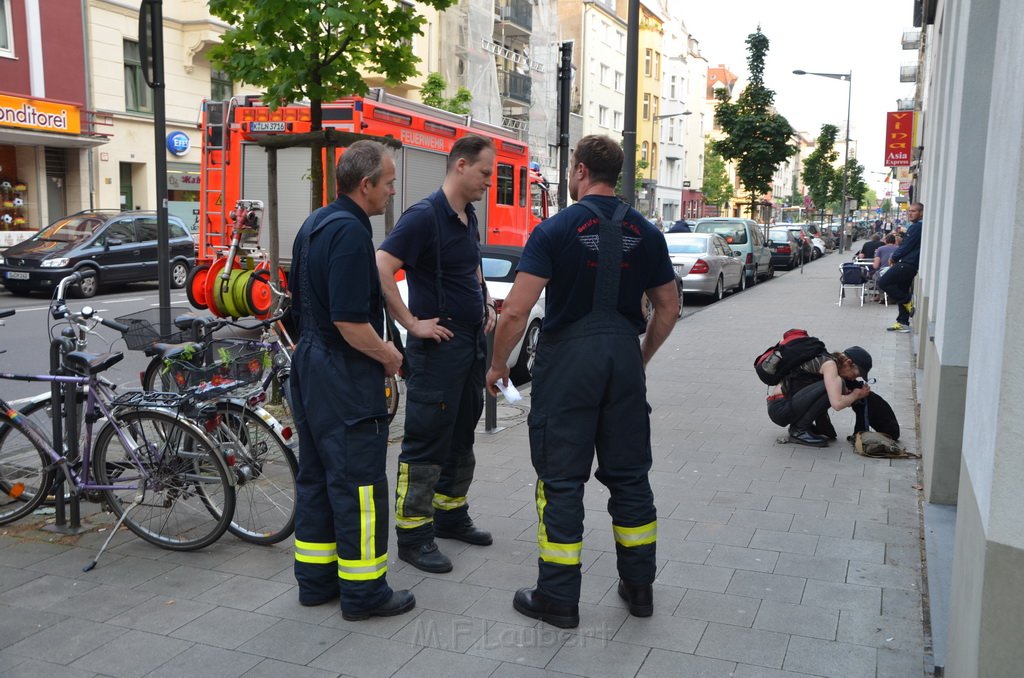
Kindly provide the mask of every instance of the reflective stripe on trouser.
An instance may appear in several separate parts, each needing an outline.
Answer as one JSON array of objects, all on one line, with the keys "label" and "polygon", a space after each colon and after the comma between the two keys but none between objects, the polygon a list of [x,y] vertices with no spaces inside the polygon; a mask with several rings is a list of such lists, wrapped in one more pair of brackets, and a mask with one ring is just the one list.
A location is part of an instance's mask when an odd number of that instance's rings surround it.
[{"label": "reflective stripe on trouser", "polygon": [[[342,610],[356,612],[377,607],[388,599],[392,592],[386,581],[389,504],[386,471],[387,424],[384,418],[345,419],[351,404],[338,394],[338,384],[359,384],[371,377],[376,387],[382,377],[379,367],[374,375],[370,365],[354,364],[304,337],[296,349],[290,381],[294,419],[299,438],[299,469],[296,479],[295,557],[294,570],[302,598],[317,600],[332,598],[340,592]],[[337,551],[330,556],[328,547]]]},{"label": "reflective stripe on trouser", "polygon": [[583,493],[596,455],[598,464],[595,477],[609,489],[608,511],[615,529],[618,572],[623,581],[639,584],[652,583],[656,571],[654,530],[656,513],[647,475],[651,465],[650,428],[642,363],[637,336],[613,321],[591,315],[566,329],[573,331],[542,337],[535,363],[531,395],[532,405],[528,419],[531,459],[538,476],[539,561],[538,588],[548,597],[571,603],[578,602],[581,583],[580,553],[583,531]]},{"label": "reflective stripe on trouser", "polygon": [[405,430],[399,459],[398,480],[396,487],[396,531],[399,545],[418,545],[434,539],[434,522],[455,526],[469,514],[466,499],[475,469],[473,448],[475,429],[482,413],[485,346],[482,331],[453,327],[453,339],[439,343],[410,337],[407,352],[410,369],[406,392]]}]

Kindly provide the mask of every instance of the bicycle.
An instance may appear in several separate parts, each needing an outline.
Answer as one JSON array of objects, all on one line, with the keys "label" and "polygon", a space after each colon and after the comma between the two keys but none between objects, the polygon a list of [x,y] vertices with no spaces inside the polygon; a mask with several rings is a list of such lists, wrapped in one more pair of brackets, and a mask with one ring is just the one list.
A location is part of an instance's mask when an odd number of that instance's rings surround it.
[{"label": "bicycle", "polygon": [[[122,353],[93,354],[72,350],[61,355],[61,366],[66,374],[40,375],[0,373],[2,379],[56,383],[86,390],[82,421],[85,427],[84,446],[77,452],[77,435],[67,435],[69,451],[51,444],[41,430],[0,396],[0,423],[9,429],[0,453],[0,524],[7,524],[33,512],[53,489],[59,472],[71,495],[106,503],[118,517],[116,525],[87,570],[92,569],[122,523],[144,540],[170,550],[193,550],[213,544],[228,528],[235,509],[234,475],[229,471],[228,463],[202,429],[179,415],[182,403],[193,397],[189,394],[148,394],[135,392],[114,396],[115,385],[100,375],[124,358]],[[89,320],[123,332],[123,326],[87,312],[72,315],[63,304],[65,287],[77,282],[78,273],[62,279],[51,314],[55,317],[77,316],[80,323]],[[15,314],[13,309],[0,313],[0,318]],[[95,423],[102,422],[94,439],[93,431]]]}]

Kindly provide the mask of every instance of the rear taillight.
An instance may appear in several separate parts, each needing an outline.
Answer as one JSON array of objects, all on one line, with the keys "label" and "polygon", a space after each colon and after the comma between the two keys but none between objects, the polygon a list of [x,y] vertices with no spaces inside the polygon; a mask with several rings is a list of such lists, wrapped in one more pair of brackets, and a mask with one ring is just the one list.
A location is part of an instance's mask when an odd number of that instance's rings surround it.
[{"label": "rear taillight", "polygon": [[693,265],[690,270],[690,274],[707,274],[710,270],[709,265],[703,259],[698,259]]},{"label": "rear taillight", "polygon": [[790,254],[792,250],[789,245],[781,245],[777,247],[777,253]]},{"label": "rear taillight", "polygon": [[493,299],[492,301],[494,302],[496,314],[500,314],[503,304],[503,299]]},{"label": "rear taillight", "polygon": [[753,260],[752,253],[747,253],[745,261],[748,265],[753,263]]}]

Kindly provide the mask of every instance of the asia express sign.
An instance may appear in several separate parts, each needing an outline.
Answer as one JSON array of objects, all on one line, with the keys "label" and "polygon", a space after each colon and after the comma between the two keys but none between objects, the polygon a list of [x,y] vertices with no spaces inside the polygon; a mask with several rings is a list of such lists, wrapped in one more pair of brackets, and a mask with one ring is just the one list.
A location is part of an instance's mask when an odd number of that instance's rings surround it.
[{"label": "asia express sign", "polygon": [[72,134],[80,134],[80,116],[79,109],[73,105],[50,101],[19,98],[0,94],[0,126]]},{"label": "asia express sign", "polygon": [[887,113],[885,156],[884,165],[888,167],[910,166],[915,135],[916,117],[916,111],[898,111]]}]

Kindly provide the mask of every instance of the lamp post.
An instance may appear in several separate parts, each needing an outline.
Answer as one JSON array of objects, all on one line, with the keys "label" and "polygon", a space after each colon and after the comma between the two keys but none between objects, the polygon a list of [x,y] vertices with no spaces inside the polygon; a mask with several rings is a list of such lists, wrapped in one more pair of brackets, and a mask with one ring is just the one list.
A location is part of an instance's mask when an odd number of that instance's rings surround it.
[{"label": "lamp post", "polygon": [[797,75],[810,75],[846,81],[848,85],[848,103],[846,125],[843,173],[843,183],[841,213],[841,233],[839,251],[843,252],[845,248],[846,236],[847,207],[848,201],[847,193],[848,187],[848,167],[850,136],[850,120],[852,97],[852,70],[847,73],[831,73],[809,72],[797,69],[792,72]]},{"label": "lamp post", "polygon": [[[660,115],[652,115],[652,141],[648,156],[649,160],[649,182],[651,185],[650,195],[651,207],[652,212],[654,211],[655,203],[657,179],[655,175],[655,164],[653,161],[653,148],[656,136],[656,122],[665,119],[682,116],[688,116],[693,113],[688,110]],[[658,140],[660,146],[660,137]]]}]

